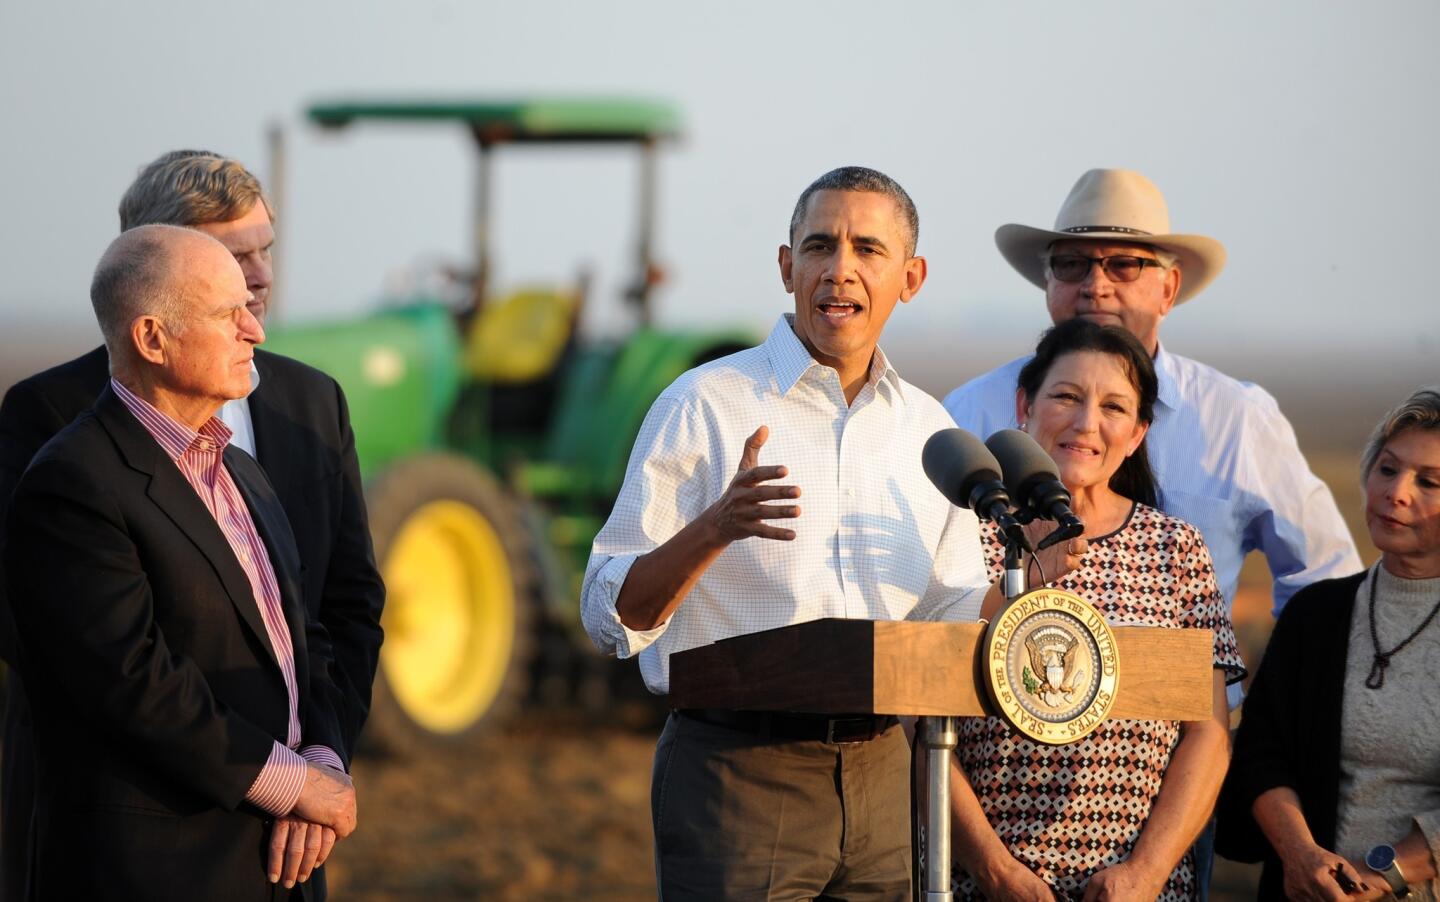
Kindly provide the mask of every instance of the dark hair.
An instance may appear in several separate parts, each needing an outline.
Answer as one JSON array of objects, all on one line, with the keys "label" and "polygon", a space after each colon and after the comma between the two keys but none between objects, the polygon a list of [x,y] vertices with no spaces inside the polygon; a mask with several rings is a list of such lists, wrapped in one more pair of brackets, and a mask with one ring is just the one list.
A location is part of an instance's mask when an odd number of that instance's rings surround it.
[{"label": "dark hair", "polygon": [[[1118,357],[1139,398],[1137,418],[1147,425],[1153,423],[1155,402],[1158,394],[1158,383],[1152,358],[1135,336],[1121,326],[1101,326],[1087,320],[1075,318],[1056,325],[1042,334],[1033,358],[1024,365],[1018,377],[1018,387],[1029,402],[1033,402],[1054,362],[1063,355],[1081,351],[1093,351]],[[1157,489],[1149,462],[1146,442],[1143,438],[1134,453],[1124,460],[1110,480],[1109,487],[1120,495],[1152,507],[1158,506]]]},{"label": "dark hair", "polygon": [[891,198],[899,209],[902,224],[907,230],[907,256],[914,256],[918,238],[918,215],[914,203],[902,187],[892,178],[876,170],[858,166],[846,166],[831,170],[815,180],[802,192],[793,211],[789,231],[789,240],[792,245],[808,210],[808,203],[812,195],[821,190],[849,191],[878,193]]}]

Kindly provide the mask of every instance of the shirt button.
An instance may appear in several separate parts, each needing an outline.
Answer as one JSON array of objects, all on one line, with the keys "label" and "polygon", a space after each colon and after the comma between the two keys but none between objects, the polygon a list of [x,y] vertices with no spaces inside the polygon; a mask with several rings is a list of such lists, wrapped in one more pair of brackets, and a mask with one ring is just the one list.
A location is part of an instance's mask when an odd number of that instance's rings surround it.
[{"label": "shirt button", "polygon": [[853,498],[855,495],[855,490],[852,488],[848,488],[846,492],[847,496]]}]

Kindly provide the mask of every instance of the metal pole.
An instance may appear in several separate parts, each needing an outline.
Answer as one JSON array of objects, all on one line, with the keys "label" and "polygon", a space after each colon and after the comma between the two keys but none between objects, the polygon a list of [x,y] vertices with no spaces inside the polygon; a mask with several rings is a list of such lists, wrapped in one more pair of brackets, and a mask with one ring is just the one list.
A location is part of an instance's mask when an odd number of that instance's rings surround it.
[{"label": "metal pole", "polygon": [[657,154],[655,138],[648,138],[641,144],[641,153],[639,187],[639,216],[637,242],[637,265],[636,282],[632,289],[632,297],[636,305],[640,327],[649,327],[652,322],[650,299],[654,269],[653,245],[657,210]]},{"label": "metal pole", "polygon": [[[926,752],[925,761],[927,776],[927,814],[926,819],[924,884],[921,898],[926,902],[951,902],[953,897],[950,889],[951,869],[950,772],[953,753],[958,744],[958,718],[954,716],[927,716],[920,719],[920,738]],[[1026,576],[1023,564],[1023,555],[1018,545],[1007,541],[1004,567],[1003,589],[1008,602],[1026,593]]]},{"label": "metal pole", "polygon": [[[267,187],[272,209],[279,215],[286,214],[285,137],[283,121],[276,117],[267,129],[268,159]],[[285,242],[276,242],[271,251],[271,264],[272,274],[266,314],[273,324],[278,300],[282,293],[282,252]]]},{"label": "metal pole", "polygon": [[926,847],[923,901],[928,902],[952,902],[952,893],[950,889],[951,869],[950,773],[953,752],[958,742],[958,724],[956,716],[928,716],[921,719],[921,734],[926,753],[926,768],[928,777]]},{"label": "metal pole", "polygon": [[486,300],[491,267],[490,236],[491,154],[490,142],[477,129],[475,135],[477,142],[477,165],[473,215],[473,234],[474,272],[470,314],[479,311]]},{"label": "metal pole", "polygon": [[1005,567],[1003,589],[1007,601],[1012,601],[1027,592],[1026,581],[1026,573],[1023,567],[1023,553],[1018,545],[1007,540],[1004,562]]}]

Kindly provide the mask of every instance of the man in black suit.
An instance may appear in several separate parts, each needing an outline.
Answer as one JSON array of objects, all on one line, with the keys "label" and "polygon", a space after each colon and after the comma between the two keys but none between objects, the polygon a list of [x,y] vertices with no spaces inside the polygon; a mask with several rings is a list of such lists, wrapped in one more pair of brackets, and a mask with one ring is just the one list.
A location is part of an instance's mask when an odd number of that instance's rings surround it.
[{"label": "man in black suit", "polygon": [[[113,374],[92,408],[47,443],[18,482],[9,511],[4,562],[18,662],[32,710],[37,768],[30,889],[34,898],[259,900],[274,898],[282,858],[306,871],[355,825],[355,796],[337,753],[343,746],[339,691],[332,682],[330,637],[303,609],[300,557],[283,508],[254,459],[228,445],[233,432],[214,414],[250,390],[253,345],[264,340],[240,266],[222,243],[191,229],[150,224],[121,233],[97,266],[91,293]],[[278,858],[270,847],[271,818],[284,818],[296,842]]]},{"label": "man in black suit", "polygon": [[[380,617],[385,592],[374,560],[346,402],[337,382],[317,370],[282,356],[256,351],[250,396],[223,405],[220,417],[235,429],[235,443],[260,461],[284,507],[299,546],[305,607],[327,630],[334,648],[333,675],[340,692],[341,755],[348,764],[367,714],[381,640]],[[274,237],[270,207],[258,181],[237,162],[206,151],[169,152],[145,167],[121,199],[121,231],[151,223],[182,225],[210,234],[227,247],[240,265],[252,297],[250,310],[263,324],[272,277],[270,250]],[[0,405],[0,523],[17,480],[41,445],[94,403],[109,377],[105,346],[13,385]],[[0,779],[0,900],[24,899],[34,764],[29,747],[29,718],[24,695],[12,671],[5,716],[6,739]],[[14,668],[17,653],[0,589],[0,656]]]}]

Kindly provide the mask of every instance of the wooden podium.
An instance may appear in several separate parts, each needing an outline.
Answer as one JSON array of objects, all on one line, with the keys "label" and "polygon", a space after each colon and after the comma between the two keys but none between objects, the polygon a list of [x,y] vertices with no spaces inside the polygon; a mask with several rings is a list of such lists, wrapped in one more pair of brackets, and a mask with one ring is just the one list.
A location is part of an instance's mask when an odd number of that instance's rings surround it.
[{"label": "wooden podium", "polygon": [[[824,619],[726,639],[670,656],[670,707],[781,711],[826,714],[865,714],[982,716],[997,714],[982,686],[980,652],[986,624]],[[1124,675],[1110,718],[1204,720],[1212,716],[1213,637],[1210,630],[1113,626]]]},{"label": "wooden podium", "polygon": [[[877,714],[922,716],[917,737],[925,749],[927,781],[927,850],[921,898],[929,902],[950,902],[949,776],[951,755],[958,738],[957,716],[999,715],[984,686],[986,623],[944,623],[824,619],[731,638],[670,655],[670,706],[675,709],[710,708],[825,714]],[[1121,670],[1108,718],[1204,720],[1213,716],[1213,636],[1210,630],[1110,626]]]}]

